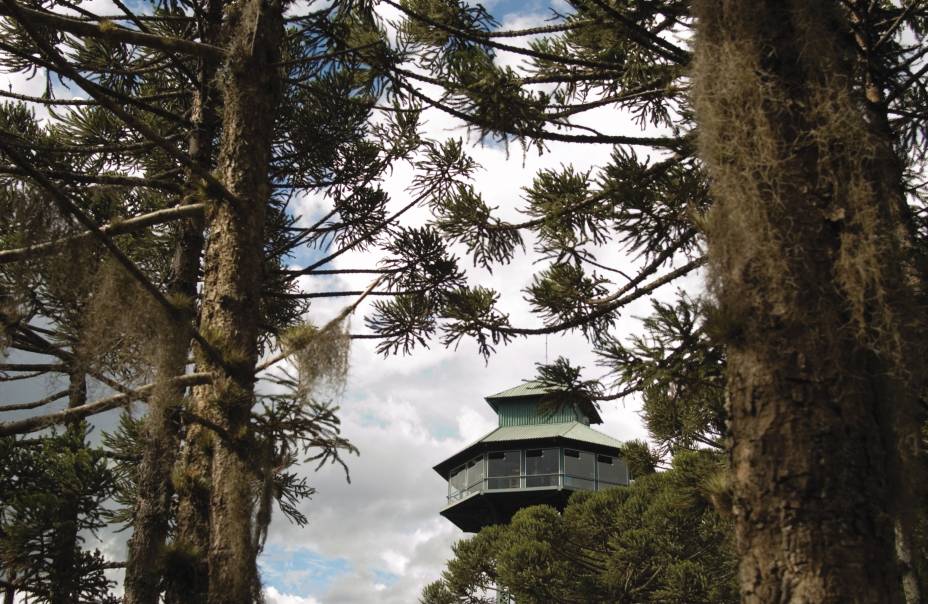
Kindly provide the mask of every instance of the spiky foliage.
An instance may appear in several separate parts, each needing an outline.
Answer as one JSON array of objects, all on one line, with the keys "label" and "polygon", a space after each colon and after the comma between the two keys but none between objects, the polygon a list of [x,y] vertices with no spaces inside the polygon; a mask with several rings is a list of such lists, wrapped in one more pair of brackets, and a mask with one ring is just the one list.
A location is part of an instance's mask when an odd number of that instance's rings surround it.
[{"label": "spiky foliage", "polygon": [[674,304],[652,301],[653,314],[642,320],[643,334],[632,336],[627,344],[615,338],[605,341],[600,349],[601,363],[610,369],[616,381],[624,387],[642,392],[643,418],[650,434],[663,454],[670,455],[677,450],[705,446],[721,449],[726,432],[725,389],[725,361],[723,348],[711,340],[704,324],[706,308],[705,303],[679,292]]},{"label": "spiky foliage", "polygon": [[[115,601],[109,594],[114,583],[103,572],[109,567],[100,551],[84,548],[82,532],[94,532],[106,525],[104,503],[113,494],[114,482],[102,452],[89,450],[85,445],[86,425],[81,429],[52,435],[29,442],[11,437],[0,439],[0,488],[0,567],[5,578],[15,590],[25,593],[31,601],[49,603],[64,601]],[[69,563],[63,563],[61,535],[78,534],[67,555]],[[68,593],[61,593],[61,586],[68,586]],[[75,510],[72,516],[64,510]]]}]

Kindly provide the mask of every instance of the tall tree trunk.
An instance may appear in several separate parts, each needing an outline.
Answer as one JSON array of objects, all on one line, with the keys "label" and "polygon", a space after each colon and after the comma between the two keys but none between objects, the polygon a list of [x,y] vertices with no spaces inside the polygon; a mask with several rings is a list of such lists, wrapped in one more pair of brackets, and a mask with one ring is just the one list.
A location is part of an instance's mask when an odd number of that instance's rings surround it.
[{"label": "tall tree trunk", "polygon": [[[874,13],[879,6],[867,0],[856,0],[851,7],[850,18],[854,25],[854,37],[858,54],[857,68],[861,75],[869,123],[877,135],[887,141],[897,141],[898,137],[891,124],[884,90],[887,84],[879,67],[880,62],[877,49],[882,38],[881,30],[874,22],[880,18]],[[916,505],[904,505],[896,521],[896,549],[902,572],[903,591],[907,604],[917,604],[922,601],[918,580],[913,563],[912,549],[916,520]],[[911,277],[923,292],[928,281],[928,259],[921,248],[914,244],[917,234],[917,228],[906,198],[903,173],[903,162],[896,156],[885,154],[887,175],[894,174],[897,191],[892,200],[899,204],[900,213],[912,243],[913,259]],[[926,492],[916,469],[919,464],[907,459],[905,467],[912,471],[909,481],[919,490],[912,495],[914,500],[924,497]],[[916,439],[920,436],[916,433],[907,437]]]},{"label": "tall tree trunk", "polygon": [[894,522],[907,504],[905,467],[918,443],[912,437],[921,369],[923,320],[914,302],[910,245],[890,142],[871,127],[848,65],[848,28],[835,3],[792,0],[701,0],[696,2],[697,50],[693,77],[700,152],[711,175],[715,206],[707,222],[711,285],[719,306],[711,324],[727,345],[734,508],[743,602],[903,602],[901,578],[894,546]]},{"label": "tall tree trunk", "polygon": [[[57,512],[52,539],[50,578],[52,586],[49,600],[51,604],[71,604],[77,601],[79,593],[79,576],[76,568],[78,544],[77,540],[78,532],[79,511],[76,505],[76,500],[80,493],[69,492],[70,488],[80,488],[80,485],[59,484],[61,504]],[[72,367],[69,374],[68,408],[75,408],[85,404],[87,395],[86,376],[80,367]],[[83,446],[84,426],[83,421],[71,421],[66,428],[67,434],[72,440],[72,452],[76,454],[78,449]],[[77,439],[80,439],[80,445],[76,445]]]},{"label": "tall tree trunk", "polygon": [[16,592],[16,588],[14,587],[17,576],[16,571],[9,571],[5,578],[8,584],[4,590],[4,595],[3,604],[14,604]]},{"label": "tall tree trunk", "polygon": [[[146,425],[146,442],[138,473],[139,498],[136,507],[132,535],[129,540],[126,573],[124,583],[126,604],[157,604],[162,587],[165,547],[169,526],[174,488],[172,477],[179,444],[179,411],[184,393],[182,388],[159,387],[150,402]],[[216,130],[216,93],[213,81],[218,65],[214,59],[202,58],[198,70],[199,88],[194,99],[191,120],[194,126],[188,141],[189,156],[194,164],[207,171],[212,167],[213,141]],[[196,299],[200,260],[203,248],[203,219],[188,219],[180,223],[167,290],[172,299],[183,301]],[[161,335],[156,381],[160,383],[185,372],[191,340],[185,330],[179,328]],[[222,0],[208,2],[202,38],[207,44],[217,41],[222,15]],[[197,203],[199,179],[189,169],[186,177],[188,192],[184,203]],[[177,584],[170,576],[166,583]],[[175,591],[187,591],[179,586]]]},{"label": "tall tree trunk", "polygon": [[[279,60],[283,34],[282,5],[275,0],[241,0],[226,10],[229,57],[218,79],[223,101],[222,129],[216,175],[238,201],[216,200],[206,218],[209,237],[205,253],[200,328],[225,360],[222,367],[201,349],[196,352],[198,367],[214,374],[213,384],[194,388],[193,412],[209,419],[220,428],[221,435],[193,424],[188,434],[183,481],[191,483],[195,492],[181,501],[178,538],[197,545],[207,538],[208,604],[249,604],[259,597],[255,545],[252,539],[252,518],[254,473],[249,463],[251,433],[249,421],[253,403],[262,274],[265,213],[270,194],[269,169],[274,121],[281,93],[279,72],[273,64]],[[183,602],[201,602],[199,592],[193,599],[188,592]]]}]

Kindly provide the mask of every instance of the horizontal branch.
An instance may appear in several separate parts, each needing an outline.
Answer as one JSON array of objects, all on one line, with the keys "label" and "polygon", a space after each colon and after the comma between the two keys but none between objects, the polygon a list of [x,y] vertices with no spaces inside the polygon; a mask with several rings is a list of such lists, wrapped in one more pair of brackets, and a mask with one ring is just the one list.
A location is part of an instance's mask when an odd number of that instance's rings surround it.
[{"label": "horizontal branch", "polygon": [[595,25],[597,21],[592,20],[580,21],[572,23],[564,23],[560,24],[515,30],[500,30],[489,32],[474,32],[474,35],[483,38],[507,38],[556,33],[560,33],[588,27]]},{"label": "horizontal branch", "polygon": [[[181,206],[160,210],[133,218],[108,224],[100,227],[100,231],[111,236],[135,232],[154,225],[202,215],[205,204],[200,203]],[[66,237],[57,240],[14,249],[0,251],[0,264],[51,255],[76,242],[93,239],[97,235],[89,230],[79,234]]]},{"label": "horizontal branch", "polygon": [[[81,406],[67,409],[62,411],[9,422],[0,422],[0,437],[35,432],[62,423],[81,419],[107,411],[125,406],[137,400],[143,400],[150,396],[158,384],[149,384],[134,390],[127,394],[120,394],[101,399]],[[173,387],[185,387],[209,383],[213,379],[209,373],[195,373],[177,377],[167,381]]]},{"label": "horizontal branch", "polygon": [[368,240],[407,211],[425,199],[432,192],[428,191],[413,199],[412,201],[392,215],[375,225],[364,233],[348,243],[337,251],[319,260],[303,269],[297,270],[288,270],[280,271],[284,274],[295,276],[311,273],[320,267],[324,265],[363,242]]},{"label": "horizontal branch", "polygon": [[302,274],[311,275],[328,275],[345,274],[349,273],[354,274],[389,274],[398,272],[398,269],[319,269]]},{"label": "horizontal branch", "polygon": [[681,267],[653,281],[625,296],[614,300],[609,304],[603,305],[587,315],[539,328],[500,327],[489,325],[483,326],[488,329],[492,329],[502,334],[514,336],[540,335],[556,333],[576,328],[601,318],[642,297],[650,294],[659,288],[688,273],[706,264],[706,258],[702,257],[692,261]]},{"label": "horizontal branch", "polygon": [[[424,102],[467,123],[489,131],[537,140],[594,144],[627,145],[647,146],[674,150],[678,150],[684,143],[683,139],[675,137],[639,137],[615,135],[583,135],[563,134],[546,130],[501,129],[496,126],[488,124],[471,115],[453,108],[442,102],[431,98],[408,84],[403,83],[399,85]],[[393,69],[414,79],[425,79],[417,74],[398,68]]]},{"label": "horizontal branch", "polygon": [[[69,216],[82,225],[105,247],[116,261],[123,266],[132,278],[158,303],[180,328],[186,330],[212,360],[222,367],[228,367],[221,355],[187,319],[186,313],[173,304],[165,295],[144,273],[137,264],[122,252],[109,235],[103,232],[90,216],[74,202],[69,194],[52,182],[43,174],[31,166],[27,158],[7,143],[4,136],[0,133],[0,150],[5,151],[16,165],[24,170],[46,190],[64,215]],[[3,0],[11,3],[11,0]]]},{"label": "horizontal branch", "polygon": [[[19,4],[17,8],[19,13],[27,17],[33,22],[59,30],[81,36],[103,39],[108,41],[126,43],[171,53],[178,52],[190,55],[224,60],[226,53],[224,49],[211,45],[183,39],[144,33],[119,26],[110,21],[103,21],[97,24],[87,22],[44,11],[34,10]],[[0,7],[0,16],[12,17],[18,20],[20,16],[8,8]]]},{"label": "horizontal branch", "polygon": [[617,10],[611,5],[603,0],[592,0],[593,3],[621,24],[632,39],[643,46],[672,61],[682,65],[688,65],[691,59],[691,53],[673,44],[654,33],[643,27]]},{"label": "horizontal branch", "polygon": [[408,16],[414,19],[453,35],[493,48],[542,60],[568,65],[573,65],[595,69],[619,70],[621,66],[617,64],[583,60],[542,52],[529,48],[522,48],[495,42],[487,37],[455,28],[434,20],[427,16],[391,0],[379,0],[399,10]]},{"label": "horizontal branch", "polygon": [[[270,297],[290,299],[302,299],[325,298],[354,296],[366,293],[361,290],[351,290],[347,291],[314,292],[308,293],[278,292],[270,294]],[[375,291],[367,292],[366,295],[375,296],[396,296],[422,293],[422,289],[418,291],[399,291],[395,292],[389,291]]]},{"label": "horizontal branch", "polygon": [[[317,337],[338,325],[352,313],[369,294],[382,282],[385,277],[381,276],[370,283],[364,291],[359,292],[359,297],[350,304],[346,306],[334,317],[327,322],[316,334]],[[291,350],[284,350],[257,366],[255,370],[256,375],[291,355],[295,351]]]},{"label": "horizontal branch", "polygon": [[33,409],[51,403],[64,397],[69,394],[69,390],[65,389],[57,392],[42,399],[27,403],[21,403],[0,405],[0,412],[6,412]]},{"label": "horizontal branch", "polygon": [[607,305],[624,295],[636,287],[648,277],[659,269],[661,265],[672,257],[696,236],[696,230],[689,230],[676,242],[657,255],[651,263],[640,271],[636,277],[632,279],[624,286],[614,293],[605,297],[592,300],[592,304],[596,306]]},{"label": "horizontal branch", "polygon": [[44,372],[55,371],[62,372],[67,370],[67,365],[63,364],[50,364],[28,363],[0,363],[0,371],[5,372]]},{"label": "horizontal branch", "polygon": [[[95,101],[86,99],[54,99],[32,96],[6,91],[0,90],[0,97],[10,98],[17,100],[45,105],[64,106],[96,106],[99,104]],[[154,101],[190,95],[192,91],[186,90],[177,91],[158,94],[146,95],[141,95],[135,98],[141,101]]]},{"label": "horizontal branch", "polygon": [[[55,171],[41,171],[43,175],[49,178],[64,181],[70,181],[75,183],[133,187],[144,187],[164,190],[175,193],[181,192],[180,186],[171,182],[147,178],[112,175],[93,175],[75,172]],[[30,172],[18,166],[0,165],[0,174],[16,176],[29,176]]]}]

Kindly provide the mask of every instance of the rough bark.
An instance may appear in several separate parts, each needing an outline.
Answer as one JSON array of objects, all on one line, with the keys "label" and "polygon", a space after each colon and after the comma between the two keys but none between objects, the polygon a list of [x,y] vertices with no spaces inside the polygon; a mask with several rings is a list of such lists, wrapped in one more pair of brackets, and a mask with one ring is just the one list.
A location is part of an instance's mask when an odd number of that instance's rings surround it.
[{"label": "rough bark", "polygon": [[[185,388],[161,384],[151,399],[146,424],[146,444],[138,473],[139,499],[136,506],[132,535],[129,540],[126,573],[124,583],[126,604],[157,604],[161,592],[174,486],[172,476],[180,440],[178,414]],[[198,72],[199,88],[195,96],[191,120],[194,126],[188,141],[188,151],[193,164],[205,170],[210,170],[216,125],[214,80],[218,61],[206,58],[200,61]],[[203,248],[203,220],[197,217],[181,221],[171,267],[171,278],[167,287],[168,295],[175,301],[191,301],[196,299],[200,260]],[[172,332],[162,334],[156,379],[159,383],[185,372],[190,345],[186,330],[179,327]],[[208,5],[202,38],[210,44],[218,37],[223,1],[213,0]],[[199,178],[189,169],[186,175],[188,190],[185,204],[197,203]],[[173,584],[175,594],[187,591],[170,576],[165,582],[169,588]]]},{"label": "rough bark", "polygon": [[221,427],[225,438],[197,426],[189,427],[182,479],[188,488],[180,503],[177,538],[199,550],[206,539],[206,566],[198,568],[193,580],[197,592],[182,594],[177,602],[202,602],[204,578],[208,587],[206,601],[212,604],[251,604],[259,595],[255,545],[252,541],[253,473],[249,466],[250,438],[249,418],[254,401],[254,373],[256,364],[265,216],[270,190],[268,176],[274,120],[280,96],[280,76],[272,65],[279,60],[283,33],[282,6],[277,1],[243,0],[226,9],[229,57],[218,78],[223,103],[222,128],[216,174],[223,184],[241,203],[219,200],[207,212],[209,239],[206,247],[199,327],[225,359],[220,367],[198,348],[196,355],[198,367],[217,376],[211,385],[194,389],[193,411]]},{"label": "rough bark", "polygon": [[894,524],[908,503],[905,473],[918,445],[914,435],[915,395],[921,375],[923,313],[915,304],[912,258],[891,144],[873,128],[849,68],[848,27],[833,3],[762,0],[697,1],[697,54],[693,74],[701,154],[711,175],[715,206],[706,223],[712,288],[718,303],[712,327],[727,344],[734,515],[741,563],[739,576],[743,602],[903,602],[901,575],[895,551]]},{"label": "rough bark", "polygon": [[[69,485],[61,485],[62,490],[59,494],[63,503],[57,511],[51,547],[51,555],[50,582],[52,586],[49,600],[51,604],[70,604],[79,598],[79,578],[76,568],[78,545],[77,541],[79,514],[75,501],[78,494],[67,491]],[[79,367],[74,367],[69,373],[68,407],[72,409],[86,404],[87,391],[86,376]],[[65,429],[71,437],[83,436],[82,421],[70,421]],[[71,502],[70,506],[63,502]]]}]

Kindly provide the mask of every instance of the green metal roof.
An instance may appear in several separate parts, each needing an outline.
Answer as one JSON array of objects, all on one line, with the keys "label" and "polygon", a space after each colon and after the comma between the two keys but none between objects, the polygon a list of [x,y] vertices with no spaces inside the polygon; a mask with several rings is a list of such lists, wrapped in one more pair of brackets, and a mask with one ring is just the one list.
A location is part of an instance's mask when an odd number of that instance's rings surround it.
[{"label": "green metal roof", "polygon": [[[517,403],[518,399],[529,400],[533,398],[539,399],[545,395],[559,392],[558,389],[544,386],[538,381],[529,381],[503,391],[484,397],[487,402],[495,412],[500,413],[502,407],[509,407]],[[578,405],[580,411],[588,417],[591,423],[596,424],[604,423],[592,401]],[[506,424],[501,415],[501,424]]]},{"label": "green metal roof", "polygon": [[622,442],[595,430],[579,422],[574,421],[564,423],[510,426],[500,427],[483,437],[477,442],[496,442],[539,439],[546,438],[560,437],[578,441],[612,447],[620,447]]},{"label": "green metal roof", "polygon": [[560,438],[583,443],[616,449],[622,446],[622,442],[595,430],[584,424],[576,421],[549,424],[509,426],[498,427],[484,436],[433,467],[436,472],[443,475],[454,466],[466,460],[475,449],[484,450],[491,449],[495,443],[500,443]]},{"label": "green metal roof", "polygon": [[530,381],[486,397],[484,398],[488,401],[498,399],[540,395],[546,394],[552,391],[552,389],[545,387],[538,381]]}]

